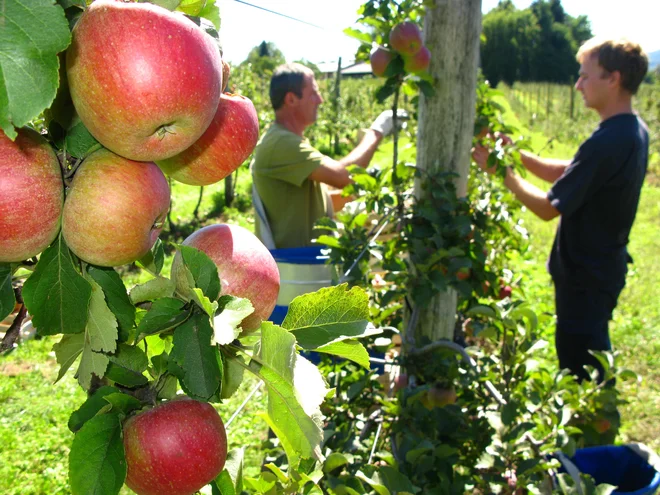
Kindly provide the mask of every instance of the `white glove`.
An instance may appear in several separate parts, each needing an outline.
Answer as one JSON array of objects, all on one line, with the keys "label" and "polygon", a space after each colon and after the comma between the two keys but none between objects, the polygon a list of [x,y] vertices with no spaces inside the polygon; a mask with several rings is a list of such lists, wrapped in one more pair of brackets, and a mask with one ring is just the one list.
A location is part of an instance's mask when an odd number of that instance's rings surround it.
[{"label": "white glove", "polygon": [[[384,136],[387,136],[391,134],[393,130],[393,114],[392,110],[385,110],[377,117],[371,125],[370,129],[374,130],[380,133]],[[405,110],[399,109],[397,112],[397,119],[400,126],[403,120],[408,119],[408,115]]]}]

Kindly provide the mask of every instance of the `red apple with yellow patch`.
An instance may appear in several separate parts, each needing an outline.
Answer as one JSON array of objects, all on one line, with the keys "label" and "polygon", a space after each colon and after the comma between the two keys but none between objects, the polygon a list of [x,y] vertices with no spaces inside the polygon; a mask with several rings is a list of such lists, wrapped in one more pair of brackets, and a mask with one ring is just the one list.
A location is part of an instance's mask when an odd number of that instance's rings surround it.
[{"label": "red apple with yellow patch", "polygon": [[206,130],[214,116],[222,89],[222,62],[218,48],[213,38],[184,16],[152,4],[103,0],[95,0],[84,12],[72,32],[72,42],[66,57],[67,74],[71,95],[77,113],[91,134],[103,145],[117,154],[133,160],[152,161],[171,157],[191,146]]},{"label": "red apple with yellow patch", "polygon": [[232,94],[222,94],[214,118],[206,131],[193,145],[182,152],[168,159],[156,162],[167,175],[180,182],[191,185],[203,186],[215,183],[225,178],[235,170],[249,157],[257,143],[259,135],[259,124],[256,110],[251,100],[244,96]]},{"label": "red apple with yellow patch", "polygon": [[0,129],[0,263],[20,262],[41,253],[56,237],[60,229],[60,222],[64,198],[64,187],[59,162],[55,153],[46,140],[33,130],[27,128],[18,130],[18,135],[13,142]]}]

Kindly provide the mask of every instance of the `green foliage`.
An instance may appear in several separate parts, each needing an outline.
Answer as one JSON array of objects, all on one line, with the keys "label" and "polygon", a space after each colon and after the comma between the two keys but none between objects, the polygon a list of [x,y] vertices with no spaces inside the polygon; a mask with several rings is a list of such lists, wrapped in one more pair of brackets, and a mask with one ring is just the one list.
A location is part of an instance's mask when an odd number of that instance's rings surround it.
[{"label": "green foliage", "polygon": [[592,36],[586,16],[572,17],[565,12],[559,0],[538,0],[525,9],[517,10],[511,2],[504,2],[483,17],[483,35],[481,49],[482,68],[486,78],[495,86],[501,81],[511,85],[515,81],[531,81],[570,82],[577,72],[578,65],[574,57],[578,47]]},{"label": "green foliage", "polygon": [[67,22],[62,7],[47,0],[31,0],[27,2],[20,2],[16,0],[6,0],[3,5],[0,21],[3,27],[3,35],[0,43],[0,71],[0,127],[12,140],[17,135],[14,127],[22,127],[40,115],[54,100],[58,85],[58,71],[60,60],[57,55],[66,49],[71,40]]}]

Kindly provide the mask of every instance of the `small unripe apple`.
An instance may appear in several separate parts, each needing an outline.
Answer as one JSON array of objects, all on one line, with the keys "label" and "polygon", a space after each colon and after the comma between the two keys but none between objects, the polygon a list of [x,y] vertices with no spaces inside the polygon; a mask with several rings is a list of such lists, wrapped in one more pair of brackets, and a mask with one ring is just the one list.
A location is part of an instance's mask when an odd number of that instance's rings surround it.
[{"label": "small unripe apple", "polygon": [[597,418],[592,424],[592,425],[596,431],[600,434],[607,432],[611,427],[612,426],[610,421],[604,418]]},{"label": "small unripe apple", "polygon": [[392,52],[381,47],[378,47],[370,53],[370,61],[373,74],[379,77],[384,77],[387,68],[390,62],[394,59],[394,55]]},{"label": "small unripe apple", "polygon": [[457,399],[457,394],[453,387],[445,388],[438,387],[434,385],[428,391],[426,395],[426,399],[422,401],[423,405],[429,410],[436,408],[444,407],[447,405],[454,404]]},{"label": "small unripe apple", "polygon": [[119,156],[106,149],[101,149],[89,155],[77,170],[65,202],[62,220],[62,230],[66,243],[78,258],[92,264],[102,266],[117,266],[133,262],[143,257],[154,245],[165,221],[170,202],[170,191],[168,182],[160,169],[153,162],[137,162]]},{"label": "small unripe apple", "polygon": [[126,485],[139,495],[192,495],[213,480],[222,472],[227,456],[227,439],[223,422],[214,408],[209,404],[185,398],[172,400],[129,418],[123,425],[123,439],[127,468]]},{"label": "small unripe apple", "polygon": [[414,73],[418,73],[425,72],[428,68],[430,63],[431,53],[425,46],[421,46],[419,50],[413,55],[403,57],[404,63],[404,68],[407,72]]},{"label": "small unripe apple", "polygon": [[60,229],[60,222],[64,198],[64,187],[59,163],[56,154],[45,139],[32,129],[18,129],[18,135],[13,142],[0,129],[0,263],[19,262],[30,258],[42,252],[56,237]]},{"label": "small unripe apple", "polygon": [[409,21],[405,21],[396,25],[392,30],[389,37],[390,46],[395,50],[405,56],[410,56],[416,54],[422,46],[422,37],[421,32],[417,24]]}]

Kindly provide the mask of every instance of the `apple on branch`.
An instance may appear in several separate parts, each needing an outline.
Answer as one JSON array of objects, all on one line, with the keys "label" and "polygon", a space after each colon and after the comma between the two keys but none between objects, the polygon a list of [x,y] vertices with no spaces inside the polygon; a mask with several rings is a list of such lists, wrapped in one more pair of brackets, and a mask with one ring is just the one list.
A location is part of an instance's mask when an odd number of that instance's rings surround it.
[{"label": "apple on branch", "polygon": [[42,252],[56,237],[60,229],[60,222],[64,198],[64,187],[59,162],[55,153],[46,140],[31,128],[18,129],[18,135],[13,142],[0,129],[0,241],[0,262],[19,262],[30,258]]},{"label": "apple on branch", "polygon": [[146,161],[160,160],[173,156],[191,146],[207,129],[217,108],[222,88],[222,62],[218,48],[213,38],[184,16],[149,3],[127,3],[111,0],[95,0],[84,12],[72,32],[72,42],[66,55],[67,76],[74,106],[83,123],[94,137],[107,148],[120,155],[133,160]]},{"label": "apple on branch", "polygon": [[190,147],[173,157],[156,162],[167,175],[182,183],[201,186],[216,183],[229,175],[241,165],[253,151],[259,136],[259,124],[256,110],[251,100],[244,96],[232,94],[222,94],[213,120],[203,135]]},{"label": "apple on branch", "polygon": [[183,398],[164,403],[130,418],[123,425],[123,439],[127,468],[126,485],[139,495],[192,495],[214,479],[222,472],[227,456],[227,438],[223,422],[211,404]]},{"label": "apple on branch", "polygon": [[[205,227],[195,232],[183,241],[183,245],[193,247],[203,252],[216,264],[222,287],[222,295],[229,295],[250,300],[254,308],[254,312],[242,321],[241,326],[244,331],[254,330],[260,326],[261,322],[270,316],[276,304],[280,285],[280,279],[277,264],[269,251],[254,234],[239,226],[226,224],[218,224]],[[171,270],[180,292],[186,293],[186,278],[182,268],[182,261],[180,253],[176,253]]]},{"label": "apple on branch", "polygon": [[417,24],[409,21],[405,21],[394,26],[390,33],[389,39],[390,45],[394,50],[405,56],[411,56],[417,53],[423,45],[421,32]]},{"label": "apple on branch", "polygon": [[387,68],[390,63],[396,56],[390,51],[382,47],[378,47],[371,51],[370,57],[370,61],[373,74],[379,77],[384,77]]},{"label": "apple on branch", "polygon": [[117,266],[133,262],[141,258],[152,248],[163,226],[170,203],[170,191],[168,182],[161,170],[154,163],[132,161],[114,154],[110,150],[101,149],[89,155],[77,170],[65,202],[62,221],[62,231],[67,244],[76,256],[89,263],[101,266]]}]

